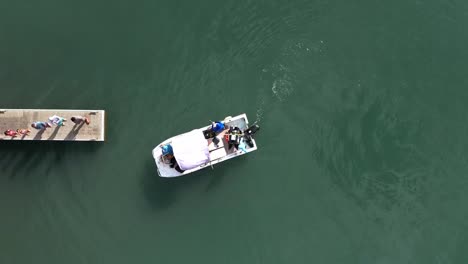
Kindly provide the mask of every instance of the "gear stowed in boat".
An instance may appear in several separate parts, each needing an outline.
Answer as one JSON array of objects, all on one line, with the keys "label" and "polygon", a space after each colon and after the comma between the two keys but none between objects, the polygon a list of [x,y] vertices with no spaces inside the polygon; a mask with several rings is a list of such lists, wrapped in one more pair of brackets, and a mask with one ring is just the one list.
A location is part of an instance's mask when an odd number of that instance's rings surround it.
[{"label": "gear stowed in boat", "polygon": [[253,136],[260,128],[255,124],[248,126],[248,120],[246,114],[242,114],[234,117],[229,116],[222,121],[212,122],[212,124],[186,133],[175,136],[164,141],[153,149],[152,153],[158,169],[158,174],[162,177],[174,177],[181,176],[211,166],[220,162],[246,154],[256,150],[257,146]]}]

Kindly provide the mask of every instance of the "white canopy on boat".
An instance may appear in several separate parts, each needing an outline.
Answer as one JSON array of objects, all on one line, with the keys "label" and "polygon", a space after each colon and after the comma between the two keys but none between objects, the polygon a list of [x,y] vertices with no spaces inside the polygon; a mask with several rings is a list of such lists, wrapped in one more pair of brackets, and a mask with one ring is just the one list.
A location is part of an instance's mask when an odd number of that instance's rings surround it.
[{"label": "white canopy on boat", "polygon": [[207,141],[204,136],[202,131],[199,129],[197,129],[173,138],[171,143],[173,150],[175,158],[179,166],[183,170],[189,170],[197,167],[208,162],[209,162],[209,151]]}]

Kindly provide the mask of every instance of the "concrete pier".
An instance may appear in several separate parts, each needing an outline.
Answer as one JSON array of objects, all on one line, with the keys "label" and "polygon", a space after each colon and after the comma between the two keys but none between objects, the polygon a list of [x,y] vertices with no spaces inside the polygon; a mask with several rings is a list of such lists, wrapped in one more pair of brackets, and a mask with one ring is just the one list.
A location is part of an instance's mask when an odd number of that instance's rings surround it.
[{"label": "concrete pier", "polygon": [[[64,110],[42,109],[0,109],[0,140],[32,140],[45,141],[49,140],[60,141],[105,141],[105,110]],[[31,127],[31,123],[39,121],[51,123],[48,118],[55,115],[65,118],[64,126],[54,126],[40,130]],[[14,130],[21,129],[28,129],[32,132],[25,136],[19,134],[15,137],[5,136],[3,132],[8,129]],[[88,117],[90,121],[90,125],[83,123],[77,125],[71,121],[71,116],[79,116]]]}]

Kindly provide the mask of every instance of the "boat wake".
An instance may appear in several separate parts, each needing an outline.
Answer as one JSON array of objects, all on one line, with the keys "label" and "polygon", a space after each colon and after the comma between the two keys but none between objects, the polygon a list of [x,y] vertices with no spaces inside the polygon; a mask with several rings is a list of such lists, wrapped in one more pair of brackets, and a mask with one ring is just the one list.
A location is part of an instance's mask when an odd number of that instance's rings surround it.
[{"label": "boat wake", "polygon": [[302,82],[306,82],[308,74],[307,65],[313,60],[311,56],[313,56],[322,53],[324,42],[320,41],[314,44],[307,44],[303,41],[299,41],[287,41],[284,46],[280,51],[280,56],[270,65],[262,69],[261,79],[266,83],[265,85],[268,89],[263,89],[259,91],[258,107],[256,112],[257,122],[259,122],[263,119],[265,114],[273,107],[281,103],[286,103],[289,97],[300,87]]}]

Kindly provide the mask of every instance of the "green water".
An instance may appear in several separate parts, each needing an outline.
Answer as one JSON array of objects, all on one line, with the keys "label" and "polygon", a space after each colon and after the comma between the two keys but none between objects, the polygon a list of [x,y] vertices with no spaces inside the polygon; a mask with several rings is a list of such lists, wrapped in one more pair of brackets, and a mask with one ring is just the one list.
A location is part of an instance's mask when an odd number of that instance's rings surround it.
[{"label": "green water", "polygon": [[[466,263],[468,243],[468,148],[467,85],[468,3],[464,1],[259,1],[89,1],[0,1],[0,108],[42,108],[105,109],[108,115],[106,143],[0,142],[0,264],[49,263],[356,263]],[[168,180],[158,179],[151,149],[168,137],[205,125],[208,121],[246,112],[252,122],[258,120],[262,130],[257,135],[258,151],[186,177]]]}]

